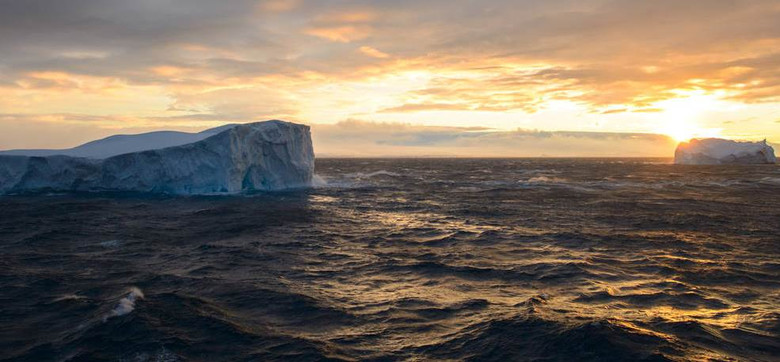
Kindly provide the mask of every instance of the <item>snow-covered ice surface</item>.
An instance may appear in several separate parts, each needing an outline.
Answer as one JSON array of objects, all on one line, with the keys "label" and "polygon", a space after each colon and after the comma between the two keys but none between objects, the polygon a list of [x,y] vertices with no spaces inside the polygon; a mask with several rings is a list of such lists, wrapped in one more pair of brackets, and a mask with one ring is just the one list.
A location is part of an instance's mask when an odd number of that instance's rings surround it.
[{"label": "snow-covered ice surface", "polygon": [[194,134],[175,132],[156,132],[131,136],[115,136],[93,142],[68,150],[35,150],[0,153],[0,193],[8,193],[41,190],[68,191],[127,191],[184,194],[235,193],[244,191],[261,190],[265,191],[310,186],[313,177],[314,157],[309,126],[274,120],[241,125],[224,126]]},{"label": "snow-covered ice surface", "polygon": [[70,149],[27,149],[0,151],[0,155],[38,156],[43,157],[59,155],[66,156],[98,159],[102,159],[122,154],[178,146],[199,141],[236,126],[236,124],[230,124],[195,133],[191,133],[172,131],[161,131],[130,135],[114,135],[103,139],[92,141]]},{"label": "snow-covered ice surface", "polygon": [[675,154],[675,164],[682,164],[711,165],[716,164],[771,164],[776,163],[776,159],[773,148],[764,141],[758,142],[740,142],[729,140],[713,138],[706,139],[694,139],[688,142],[683,142],[678,145]]}]

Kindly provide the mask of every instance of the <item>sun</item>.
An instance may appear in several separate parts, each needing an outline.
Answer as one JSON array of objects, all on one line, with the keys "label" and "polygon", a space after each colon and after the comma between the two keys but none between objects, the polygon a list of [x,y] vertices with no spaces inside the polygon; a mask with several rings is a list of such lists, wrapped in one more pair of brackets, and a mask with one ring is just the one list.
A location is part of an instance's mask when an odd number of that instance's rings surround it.
[{"label": "sun", "polygon": [[667,100],[656,103],[657,107],[663,110],[659,115],[661,124],[656,132],[667,135],[677,141],[682,142],[688,141],[693,138],[718,137],[722,129],[706,128],[700,126],[704,113],[709,110],[713,109],[718,100],[715,97],[706,95],[696,95],[687,97]]},{"label": "sun", "polygon": [[684,142],[688,141],[693,138],[697,137],[698,132],[697,129],[686,124],[675,123],[671,123],[665,127],[660,132],[670,137],[679,142]]}]

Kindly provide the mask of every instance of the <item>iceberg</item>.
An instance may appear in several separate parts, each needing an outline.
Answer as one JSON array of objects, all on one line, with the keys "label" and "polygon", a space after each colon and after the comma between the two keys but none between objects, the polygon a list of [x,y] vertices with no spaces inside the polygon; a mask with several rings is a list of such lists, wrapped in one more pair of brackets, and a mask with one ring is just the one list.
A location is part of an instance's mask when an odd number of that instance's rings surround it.
[{"label": "iceberg", "polygon": [[733,164],[772,164],[776,163],[776,159],[773,148],[766,143],[766,140],[759,142],[740,142],[729,140],[713,138],[705,139],[694,139],[688,142],[683,142],[679,144],[675,152],[675,164],[702,165]]},{"label": "iceberg", "polygon": [[256,190],[270,191],[311,186],[314,169],[314,156],[309,126],[276,120],[262,122],[224,126],[197,133],[171,132],[155,132],[137,135],[119,135],[91,142],[69,150],[16,150],[0,152],[0,194],[30,191],[123,191],[180,194],[237,193]]},{"label": "iceberg", "polygon": [[16,150],[0,151],[0,155],[16,155],[45,157],[58,155],[97,159],[102,159],[122,154],[157,149],[182,145],[199,141],[236,126],[236,124],[230,124],[195,133],[191,133],[171,131],[162,131],[131,135],[116,135],[83,144],[75,148],[59,150],[37,149]]}]

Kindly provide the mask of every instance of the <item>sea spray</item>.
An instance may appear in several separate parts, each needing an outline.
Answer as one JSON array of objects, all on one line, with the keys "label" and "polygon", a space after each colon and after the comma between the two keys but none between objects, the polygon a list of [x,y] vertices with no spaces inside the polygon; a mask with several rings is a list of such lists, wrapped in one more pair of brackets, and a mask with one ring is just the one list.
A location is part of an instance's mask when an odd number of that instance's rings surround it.
[{"label": "sea spray", "polygon": [[126,297],[122,298],[116,306],[109,314],[104,317],[104,322],[110,318],[118,316],[122,316],[131,313],[135,308],[135,304],[137,300],[144,299],[144,294],[139,288],[135,287],[131,287],[129,293]]},{"label": "sea spray", "polygon": [[321,176],[317,174],[313,174],[311,186],[314,187],[324,187],[328,186],[328,183],[326,179]]}]

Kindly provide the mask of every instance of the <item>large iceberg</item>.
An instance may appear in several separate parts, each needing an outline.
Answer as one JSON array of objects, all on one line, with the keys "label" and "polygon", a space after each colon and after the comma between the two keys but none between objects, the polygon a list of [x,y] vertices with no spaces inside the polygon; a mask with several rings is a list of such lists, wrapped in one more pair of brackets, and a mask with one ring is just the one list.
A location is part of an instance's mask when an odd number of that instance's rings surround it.
[{"label": "large iceberg", "polygon": [[694,139],[688,142],[683,142],[678,145],[675,154],[675,164],[682,164],[707,165],[726,164],[771,164],[776,163],[776,159],[773,148],[766,143],[766,140],[759,142],[740,142],[729,140],[713,138],[706,139]]},{"label": "large iceberg", "polygon": [[198,133],[168,132],[156,132],[138,135],[126,135],[114,136],[67,150],[17,150],[0,152],[0,193],[8,193],[41,190],[64,191],[126,191],[183,194],[236,193],[255,190],[268,191],[310,186],[314,169],[314,156],[309,126],[274,120],[240,125],[228,125]]}]

